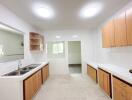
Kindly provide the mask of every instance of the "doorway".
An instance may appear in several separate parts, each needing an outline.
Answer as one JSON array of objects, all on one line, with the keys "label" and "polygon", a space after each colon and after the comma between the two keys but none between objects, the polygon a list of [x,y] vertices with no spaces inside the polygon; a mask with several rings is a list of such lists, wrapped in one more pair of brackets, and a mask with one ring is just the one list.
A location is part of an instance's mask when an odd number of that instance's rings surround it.
[{"label": "doorway", "polygon": [[82,68],[80,67],[82,67],[81,60],[81,41],[68,41],[68,65],[70,74],[78,74],[82,72]]}]

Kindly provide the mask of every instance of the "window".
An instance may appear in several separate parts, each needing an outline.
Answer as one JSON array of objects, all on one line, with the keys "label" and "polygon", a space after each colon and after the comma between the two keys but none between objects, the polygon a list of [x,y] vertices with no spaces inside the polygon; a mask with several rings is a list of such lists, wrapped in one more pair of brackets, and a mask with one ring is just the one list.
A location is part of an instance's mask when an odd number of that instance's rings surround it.
[{"label": "window", "polygon": [[64,43],[54,43],[53,46],[53,54],[59,54],[63,53],[64,50],[62,49],[64,49],[63,44]]},{"label": "window", "polygon": [[55,41],[57,42],[48,42],[47,45],[47,54],[49,58],[61,58],[65,57],[65,42],[63,41],[57,41],[59,42]]}]

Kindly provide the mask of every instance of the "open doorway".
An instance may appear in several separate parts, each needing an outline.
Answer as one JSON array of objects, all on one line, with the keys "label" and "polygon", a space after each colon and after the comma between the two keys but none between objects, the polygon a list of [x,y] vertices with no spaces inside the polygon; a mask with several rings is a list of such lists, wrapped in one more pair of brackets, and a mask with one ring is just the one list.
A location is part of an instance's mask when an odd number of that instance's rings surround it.
[{"label": "open doorway", "polygon": [[68,41],[68,62],[69,70],[70,74],[76,74],[77,72],[77,74],[82,72],[81,68],[82,70],[81,66],[82,68],[81,60],[81,42],[79,41]]}]

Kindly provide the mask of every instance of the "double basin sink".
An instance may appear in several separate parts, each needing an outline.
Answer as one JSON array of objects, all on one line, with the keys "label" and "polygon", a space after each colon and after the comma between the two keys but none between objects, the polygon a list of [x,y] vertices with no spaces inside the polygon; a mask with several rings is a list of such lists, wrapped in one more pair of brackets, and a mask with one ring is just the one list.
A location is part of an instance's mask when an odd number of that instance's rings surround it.
[{"label": "double basin sink", "polygon": [[6,74],[3,76],[17,76],[22,75],[26,73],[39,66],[41,64],[33,64],[29,65],[23,68],[21,68],[12,72]]}]

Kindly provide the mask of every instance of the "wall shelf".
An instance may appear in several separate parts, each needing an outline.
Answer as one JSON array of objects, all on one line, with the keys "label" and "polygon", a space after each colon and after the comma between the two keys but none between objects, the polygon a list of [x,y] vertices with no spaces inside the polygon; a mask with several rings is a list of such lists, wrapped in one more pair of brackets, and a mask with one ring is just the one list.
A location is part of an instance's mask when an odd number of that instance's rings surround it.
[{"label": "wall shelf", "polygon": [[40,33],[30,32],[30,37],[29,35],[30,39],[30,51],[43,51],[43,43],[44,45],[43,40],[44,40],[42,35],[38,34]]}]

